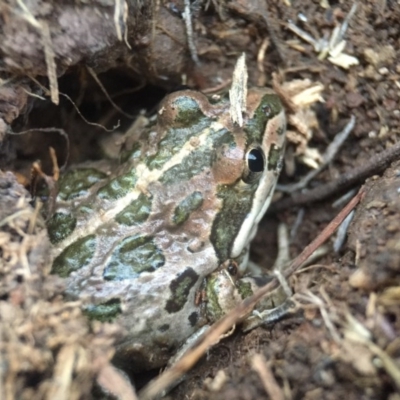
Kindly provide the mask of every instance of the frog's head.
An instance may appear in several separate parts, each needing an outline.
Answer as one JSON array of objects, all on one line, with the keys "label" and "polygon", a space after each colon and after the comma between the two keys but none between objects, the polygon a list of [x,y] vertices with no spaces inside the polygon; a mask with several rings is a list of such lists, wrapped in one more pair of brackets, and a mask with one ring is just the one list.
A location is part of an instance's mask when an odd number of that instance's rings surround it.
[{"label": "frog's head", "polygon": [[[165,169],[158,181],[165,187],[169,185],[181,187],[189,181],[202,198],[193,205],[190,197],[178,205],[177,209],[186,208],[185,216],[198,209],[205,214],[214,216],[205,222],[199,235],[203,237],[209,234],[210,239],[220,262],[230,259],[237,259],[246,253],[249,242],[255,234],[257,225],[269,205],[281,167],[284,148],[286,121],[282,105],[277,95],[271,89],[253,88],[247,92],[246,110],[243,114],[243,126],[239,126],[232,121],[228,97],[214,97],[210,98],[199,92],[185,90],[173,93],[166,97],[160,106],[158,114],[158,130],[161,136],[158,146],[157,154],[149,159],[148,165],[150,169]],[[198,220],[199,216],[194,216],[193,221]],[[178,218],[179,222],[187,219]],[[170,201],[176,201],[176,196]]]},{"label": "frog's head", "polygon": [[286,121],[284,111],[278,96],[270,89],[253,88],[248,91],[247,102],[247,107],[244,117],[243,127],[236,126],[228,121],[224,122],[234,138],[234,144],[228,143],[224,146],[220,146],[220,155],[216,157],[213,167],[214,176],[219,183],[217,196],[222,199],[222,206],[214,221],[212,230],[211,239],[220,261],[237,258],[245,252],[256,231],[257,225],[269,206],[281,167],[285,141]]}]

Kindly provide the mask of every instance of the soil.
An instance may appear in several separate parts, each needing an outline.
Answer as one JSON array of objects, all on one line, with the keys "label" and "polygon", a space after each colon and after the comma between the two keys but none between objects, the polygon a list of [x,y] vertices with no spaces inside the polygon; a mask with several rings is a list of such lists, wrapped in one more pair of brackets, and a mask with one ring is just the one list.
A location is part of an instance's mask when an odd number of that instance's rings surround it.
[{"label": "soil", "polygon": [[[257,0],[192,2],[193,42],[199,61],[190,52],[183,18],[184,2],[95,0],[73,2],[32,0],[0,2],[0,168],[6,172],[0,174],[0,345],[1,365],[0,399],[90,398],[95,380],[104,372],[109,378],[114,339],[122,334],[114,325],[100,324],[93,327],[83,318],[78,305],[62,302],[63,281],[49,275],[48,244],[45,225],[28,192],[20,183],[30,186],[32,162],[40,160],[42,170],[49,176],[53,174],[49,146],[54,147],[59,166],[104,158],[105,142],[125,131],[143,109],[150,116],[165,93],[184,85],[209,93],[229,90],[234,63],[242,52],[246,52],[250,85],[273,85],[278,90],[291,82],[308,79],[311,84],[322,84],[321,101],[314,102],[300,117],[286,92],[290,135],[281,186],[301,181],[310,169],[310,160],[319,160],[335,137],[354,115],[356,125],[331,162],[300,192],[286,194],[278,190],[275,206],[286,201],[285,208],[263,219],[252,249],[252,258],[264,267],[272,267],[276,253],[276,231],[279,220],[291,229],[290,254],[294,258],[320,233],[364,182],[365,193],[339,246],[333,233],[321,258],[292,275],[289,282],[302,309],[293,317],[243,335],[239,330],[211,349],[169,396],[174,399],[301,399],[400,399],[400,165],[398,153],[391,157],[385,155],[398,146],[400,130],[400,3],[392,0],[359,2],[347,26],[344,52],[355,65],[338,66],[334,56],[327,56],[289,29],[289,20],[314,38],[330,38],[335,28],[343,25],[354,3],[342,1],[265,1]],[[366,184],[364,174],[350,182],[352,191],[346,201],[349,185],[301,206],[295,204],[300,195],[319,188],[323,193],[327,185],[365,167],[371,167]],[[144,386],[150,375],[135,376],[136,387]],[[382,154],[385,162],[374,167],[375,155]]]}]

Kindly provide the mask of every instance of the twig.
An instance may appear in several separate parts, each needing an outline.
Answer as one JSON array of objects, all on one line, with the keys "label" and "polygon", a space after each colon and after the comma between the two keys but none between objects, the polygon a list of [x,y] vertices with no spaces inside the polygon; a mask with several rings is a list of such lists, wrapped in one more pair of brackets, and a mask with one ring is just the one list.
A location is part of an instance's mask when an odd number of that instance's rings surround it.
[{"label": "twig", "polygon": [[343,53],[346,43],[344,39],[344,36],[348,27],[350,20],[356,11],[357,7],[357,3],[354,3],[349,13],[343,23],[335,27],[329,37],[325,35],[321,38],[316,39],[305,31],[298,27],[290,19],[286,27],[306,42],[312,45],[315,52],[319,53],[318,59],[322,60],[329,56],[328,59],[330,62],[343,68],[348,69],[351,65],[355,65],[359,63],[358,59],[352,56]]},{"label": "twig", "polygon": [[354,216],[354,209],[346,218],[340,226],[338,230],[337,235],[334,241],[333,245],[333,249],[336,254],[339,253],[343,246],[347,238],[347,232],[350,224]]},{"label": "twig", "polygon": [[48,75],[52,102],[57,105],[59,104],[59,95],[57,73],[57,69],[55,59],[55,55],[52,44],[49,26],[47,22],[43,21],[41,23],[41,31],[42,41],[44,48],[45,59],[47,67],[47,71]]},{"label": "twig", "polygon": [[191,12],[190,6],[191,6],[190,0],[184,0],[185,9],[183,13],[182,12],[182,16],[185,22],[186,31],[189,50],[192,59],[196,65],[199,65],[200,63],[197,52],[194,42],[194,37]]},{"label": "twig", "polygon": [[[72,105],[78,114],[82,119],[83,121],[89,125],[98,127],[106,131],[107,132],[113,132],[118,128],[120,124],[119,123],[111,129],[108,129],[104,126],[100,124],[93,122],[87,120],[83,115],[76,104],[67,94],[60,92],[59,91],[59,95],[65,97]],[[40,83],[37,79],[32,76],[28,75],[29,78],[34,82],[44,91],[48,97],[50,93],[48,89]],[[20,134],[25,133],[31,131],[31,130],[30,130],[22,132],[16,134]],[[34,130],[39,130],[37,129],[32,129],[32,132]],[[51,130],[56,130],[56,128],[55,128]]]},{"label": "twig", "polygon": [[55,150],[53,147],[50,147],[49,149],[50,157],[52,161],[53,167],[53,179],[56,181],[58,181],[60,176],[60,170]]},{"label": "twig", "polygon": [[292,242],[295,238],[297,234],[297,232],[299,228],[302,223],[304,218],[305,212],[304,208],[300,208],[297,213],[296,219],[295,220],[292,226],[290,233],[290,241]]},{"label": "twig", "polygon": [[290,263],[289,241],[288,228],[283,222],[278,225],[278,252],[273,268],[273,274],[275,275],[287,296],[288,297],[292,296],[293,293],[287,281],[283,275],[284,268],[291,264]]},{"label": "twig", "polygon": [[219,84],[213,87],[210,87],[203,90],[201,91],[205,94],[212,94],[220,91],[230,85],[231,85],[232,81],[232,80],[230,77]]},{"label": "twig", "polygon": [[86,66],[87,70],[98,85],[108,100],[117,111],[118,111],[123,115],[131,119],[135,119],[137,117],[133,115],[128,113],[127,113],[123,110],[113,101],[102,83],[93,69],[88,66]]},{"label": "twig", "polygon": [[362,187],[357,194],[339,213],[318,236],[317,238],[312,241],[292,263],[288,270],[285,270],[285,275],[289,276],[295,271],[309,258],[311,254],[327,240],[355,207],[362,199],[365,194],[364,187]]},{"label": "twig", "polygon": [[128,9],[128,3],[124,0],[115,0],[114,17],[114,21],[118,40],[122,41],[123,38],[128,48],[131,49],[131,47],[127,39],[128,31],[127,27]]},{"label": "twig", "polygon": [[101,369],[97,377],[97,382],[101,387],[106,389],[109,393],[113,395],[120,400],[137,400],[137,397],[132,386],[129,383],[127,379],[119,370],[109,363],[106,363]]},{"label": "twig", "polygon": [[307,301],[317,306],[319,310],[326,327],[328,330],[332,338],[336,343],[340,344],[341,340],[340,336],[328,312],[327,307],[323,300],[308,290],[307,292],[303,294],[299,293],[295,295],[296,298]]},{"label": "twig", "polygon": [[334,140],[330,143],[325,152],[323,156],[323,163],[318,169],[310,171],[300,182],[294,184],[286,185],[278,185],[277,190],[287,193],[291,193],[298,190],[305,188],[309,182],[317,176],[322,170],[326,168],[333,159],[337,153],[344,142],[348,137],[355,125],[355,117],[353,115],[350,120],[346,125],[344,129],[335,136]]},{"label": "twig", "polygon": [[51,99],[54,104],[59,105],[59,99],[58,84],[55,59],[55,54],[52,46],[51,35],[49,26],[47,22],[42,20],[42,21],[37,20],[30,10],[22,0],[17,0],[18,5],[20,6],[23,12],[21,15],[26,21],[38,30],[41,36],[44,49],[44,53],[50,87]]},{"label": "twig", "polygon": [[268,364],[264,356],[260,354],[255,354],[252,359],[251,362],[252,369],[257,372],[259,376],[264,388],[266,392],[269,396],[269,398],[276,400],[285,400],[284,394],[282,390],[277,383],[269,365]]},{"label": "twig", "polygon": [[118,122],[113,128],[109,129],[104,126],[101,124],[87,120],[83,115],[76,104],[75,103],[67,94],[60,92],[60,95],[66,98],[72,105],[75,109],[78,114],[86,124],[100,128],[107,132],[113,132],[117,129],[118,129],[120,125],[120,121],[118,119]]},{"label": "twig", "polygon": [[269,45],[270,45],[270,41],[269,38],[264,38],[258,50],[257,57],[257,66],[258,70],[260,73],[257,84],[261,87],[266,85],[266,78],[264,64],[265,55]]},{"label": "twig", "polygon": [[271,205],[271,206],[266,213],[271,213],[284,210],[298,206],[306,205],[318,201],[324,200],[334,194],[338,194],[348,189],[353,186],[362,182],[369,177],[373,175],[381,172],[389,166],[394,161],[400,157],[400,141],[390,148],[370,158],[369,162],[342,175],[336,180],[303,193],[296,193],[294,197],[283,199]]},{"label": "twig", "polygon": [[34,97],[43,101],[46,101],[46,97],[45,99],[44,97],[37,94],[33,93],[22,87],[21,87],[24,92],[29,96],[30,96]]}]

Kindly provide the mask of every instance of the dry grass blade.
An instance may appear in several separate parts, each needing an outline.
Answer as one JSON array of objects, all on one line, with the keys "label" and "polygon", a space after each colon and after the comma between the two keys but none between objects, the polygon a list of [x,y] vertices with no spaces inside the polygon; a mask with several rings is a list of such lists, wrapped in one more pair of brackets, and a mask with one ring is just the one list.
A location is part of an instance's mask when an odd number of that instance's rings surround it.
[{"label": "dry grass blade", "polygon": [[128,9],[128,3],[124,0],[115,0],[114,17],[114,21],[118,39],[122,42],[123,38],[128,48],[131,49],[131,47],[127,39],[128,31],[127,27]]},{"label": "dry grass blade", "polygon": [[372,340],[372,335],[368,328],[362,324],[348,311],[345,315],[346,321],[344,324],[344,330],[345,338],[352,342],[362,344],[374,355],[380,359],[381,365],[393,381],[398,390],[400,390],[400,369],[398,364],[388,353]]},{"label": "dry grass blade", "polygon": [[260,378],[266,392],[271,399],[278,400],[286,400],[283,392],[276,381],[272,372],[264,356],[260,354],[255,354],[252,359],[251,362],[252,369],[257,372]]},{"label": "dry grass blade", "polygon": [[237,123],[241,128],[243,125],[243,113],[246,109],[247,89],[248,74],[246,64],[245,53],[242,54],[237,61],[235,68],[233,72],[232,85],[231,89],[229,90],[230,108],[230,115],[233,123]]},{"label": "dry grass blade", "polygon": [[59,105],[59,95],[57,73],[57,69],[55,59],[55,54],[52,46],[50,30],[49,25],[45,21],[41,21],[41,29],[42,41],[43,43],[48,76],[50,85],[51,99],[54,104]]},{"label": "dry grass blade", "polygon": [[342,192],[342,191],[351,187],[373,175],[381,172],[400,156],[400,141],[391,147],[371,157],[368,162],[343,174],[336,180],[309,190],[303,193],[296,193],[296,196],[283,199],[269,207],[268,213],[272,212],[281,211],[295,206],[299,206],[328,198],[328,197]]},{"label": "dry grass blade", "polygon": [[107,363],[99,372],[97,379],[98,384],[105,390],[108,391],[114,395],[120,400],[136,400],[137,397],[132,387],[127,380],[111,363]]},{"label": "dry grass blade", "polygon": [[185,10],[183,14],[182,15],[185,22],[185,23],[188,45],[192,60],[198,65],[200,64],[195,44],[194,43],[194,34],[192,20],[191,6],[191,2],[188,0],[184,0]]},{"label": "dry grass blade", "polygon": [[37,20],[31,12],[25,3],[21,0],[17,0],[18,5],[22,8],[22,12],[21,16],[31,25],[37,29],[40,33],[42,39],[42,43],[44,48],[44,52],[50,86],[51,99],[54,104],[59,105],[59,94],[58,89],[57,70],[55,60],[55,54],[53,50],[50,31],[50,28],[47,22]]}]

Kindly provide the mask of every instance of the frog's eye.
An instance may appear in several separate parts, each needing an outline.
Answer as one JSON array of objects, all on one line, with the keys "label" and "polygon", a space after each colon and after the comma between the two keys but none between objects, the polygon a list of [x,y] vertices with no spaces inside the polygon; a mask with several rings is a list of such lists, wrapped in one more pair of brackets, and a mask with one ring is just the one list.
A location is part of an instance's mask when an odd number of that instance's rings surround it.
[{"label": "frog's eye", "polygon": [[251,147],[246,154],[245,159],[246,164],[243,176],[243,181],[247,183],[251,183],[259,179],[265,167],[265,156],[263,150],[259,147]]},{"label": "frog's eye", "polygon": [[255,173],[258,172],[263,172],[264,168],[264,155],[261,149],[259,148],[254,148],[247,153],[247,161],[248,167],[250,171]]}]

